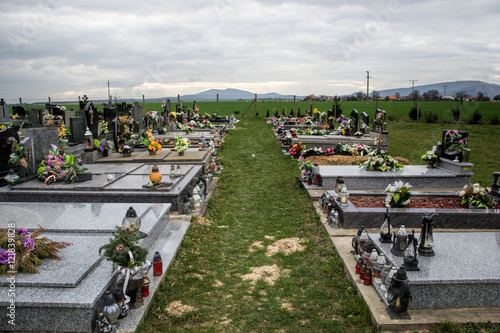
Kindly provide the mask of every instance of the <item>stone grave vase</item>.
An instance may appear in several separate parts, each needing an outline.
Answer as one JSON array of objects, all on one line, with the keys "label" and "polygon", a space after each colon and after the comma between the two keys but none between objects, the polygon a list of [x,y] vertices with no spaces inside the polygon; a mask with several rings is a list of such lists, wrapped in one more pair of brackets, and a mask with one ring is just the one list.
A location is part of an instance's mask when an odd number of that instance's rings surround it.
[{"label": "stone grave vase", "polygon": [[434,168],[434,164],[435,164],[437,160],[436,158],[432,158],[430,159],[426,159],[427,164],[428,164],[427,168]]}]

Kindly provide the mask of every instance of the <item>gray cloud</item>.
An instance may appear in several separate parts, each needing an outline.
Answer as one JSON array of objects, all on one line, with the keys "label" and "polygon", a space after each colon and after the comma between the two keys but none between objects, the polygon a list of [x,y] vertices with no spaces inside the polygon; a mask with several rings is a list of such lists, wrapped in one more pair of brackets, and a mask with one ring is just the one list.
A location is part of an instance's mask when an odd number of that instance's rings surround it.
[{"label": "gray cloud", "polygon": [[12,2],[0,1],[3,16],[0,25],[0,68],[3,79],[0,88],[3,98],[14,102],[20,97],[27,101],[45,100],[49,95],[54,99],[76,99],[78,95],[86,94],[96,99],[105,97],[109,78],[113,93],[123,97],[157,97],[200,92],[206,89],[234,87],[260,93],[275,91],[290,94],[345,94],[365,89],[366,70],[370,71],[372,77],[370,87],[376,90],[410,85],[408,79],[418,79],[419,84],[468,79],[477,79],[500,84],[500,67],[497,60],[500,54],[498,35],[500,3],[493,0],[482,0],[472,3],[461,0],[408,1],[394,0],[358,1],[353,4],[337,1],[315,0],[306,2],[273,0],[149,1],[138,2],[61,0]]}]

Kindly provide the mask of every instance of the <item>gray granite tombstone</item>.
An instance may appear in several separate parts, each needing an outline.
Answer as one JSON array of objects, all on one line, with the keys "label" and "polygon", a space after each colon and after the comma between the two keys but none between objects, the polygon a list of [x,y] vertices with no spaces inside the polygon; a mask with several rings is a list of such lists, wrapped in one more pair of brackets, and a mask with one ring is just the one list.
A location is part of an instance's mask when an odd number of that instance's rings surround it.
[{"label": "gray granite tombstone", "polygon": [[367,113],[366,112],[362,112],[361,114],[360,121],[360,131],[361,131],[365,134],[369,134],[370,129],[369,128],[369,117]]},{"label": "gray granite tombstone", "polygon": [[72,117],[68,120],[70,120],[70,131],[72,135],[72,139],[74,143],[81,143],[85,142],[85,137],[84,135],[86,130],[86,126],[85,119],[82,115],[78,117]]},{"label": "gray granite tombstone", "polygon": [[41,125],[40,118],[40,113],[38,113],[42,110],[38,109],[31,109],[27,111],[27,113],[29,122],[34,126],[38,126]]},{"label": "gray granite tombstone", "polygon": [[136,122],[137,121],[139,124],[139,130],[140,132],[144,131],[146,127],[145,126],[143,114],[143,110],[139,102],[134,102],[134,104],[132,110],[132,116]]},{"label": "gray granite tombstone", "polygon": [[9,108],[7,104],[5,102],[3,98],[0,101],[0,122],[10,121],[10,117]]},{"label": "gray granite tombstone", "polygon": [[65,115],[64,117],[65,121],[65,125],[69,130],[70,126],[70,118],[75,117],[76,115],[76,111],[73,109],[72,109],[68,111],[64,111]]},{"label": "gray granite tombstone", "polygon": [[[442,132],[441,148],[441,157],[453,160],[457,157],[459,162],[462,162],[463,158],[461,150],[452,146],[454,143],[446,140],[446,133],[449,131],[455,131],[453,130],[444,129]],[[457,131],[459,135],[461,135],[463,140],[468,141],[468,132],[462,131]]]},{"label": "gray granite tombstone", "polygon": [[105,121],[110,121],[116,117],[117,113],[117,108],[115,107],[111,107],[111,105],[106,105],[103,109],[103,116]]},{"label": "gray granite tombstone", "polygon": [[33,158],[36,166],[38,166],[45,156],[44,150],[47,154],[52,148],[51,144],[59,148],[59,140],[58,129],[54,128],[49,129],[43,128],[27,128],[22,130],[27,132],[27,136],[32,138],[33,142]]},{"label": "gray granite tombstone", "polygon": [[354,132],[357,132],[359,127],[359,114],[357,110],[356,109],[352,109],[350,116],[351,121],[354,123]]}]

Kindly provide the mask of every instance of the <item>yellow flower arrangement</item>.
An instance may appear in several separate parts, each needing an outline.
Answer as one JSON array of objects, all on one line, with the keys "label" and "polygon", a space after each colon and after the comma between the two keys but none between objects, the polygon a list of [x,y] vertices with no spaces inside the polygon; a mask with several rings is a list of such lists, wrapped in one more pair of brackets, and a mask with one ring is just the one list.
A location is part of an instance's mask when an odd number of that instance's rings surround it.
[{"label": "yellow flower arrangement", "polygon": [[173,118],[174,119],[176,119],[176,113],[173,111],[169,113],[169,116]]},{"label": "yellow flower arrangement", "polygon": [[148,150],[148,151],[152,152],[161,151],[162,149],[161,144],[153,137],[151,128],[147,130],[141,134],[141,139],[140,137],[141,142],[145,145]]},{"label": "yellow flower arrangement", "polygon": [[67,137],[70,133],[70,131],[65,127],[64,123],[61,123],[60,128],[58,130],[59,134],[59,138],[67,138]]},{"label": "yellow flower arrangement", "polygon": [[148,151],[154,152],[163,150],[162,149],[162,146],[156,141],[152,141],[147,147]]}]

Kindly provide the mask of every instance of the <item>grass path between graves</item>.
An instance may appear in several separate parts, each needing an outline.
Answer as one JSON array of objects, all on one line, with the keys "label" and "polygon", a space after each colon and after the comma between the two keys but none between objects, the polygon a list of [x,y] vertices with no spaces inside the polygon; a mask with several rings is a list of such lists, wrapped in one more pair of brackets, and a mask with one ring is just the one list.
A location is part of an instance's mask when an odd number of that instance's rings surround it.
[{"label": "grass path between graves", "polygon": [[[261,119],[246,115],[237,125],[237,129],[228,132],[218,157],[224,168],[216,191],[210,200],[205,216],[192,222],[178,253],[153,301],[148,314],[138,331],[143,332],[368,332],[373,330],[368,309],[343,271],[342,263],[316,213],[312,202],[298,180],[297,162],[282,154],[280,143],[273,135],[271,127]],[[281,245],[281,250],[291,251],[268,254],[273,247]]]}]

